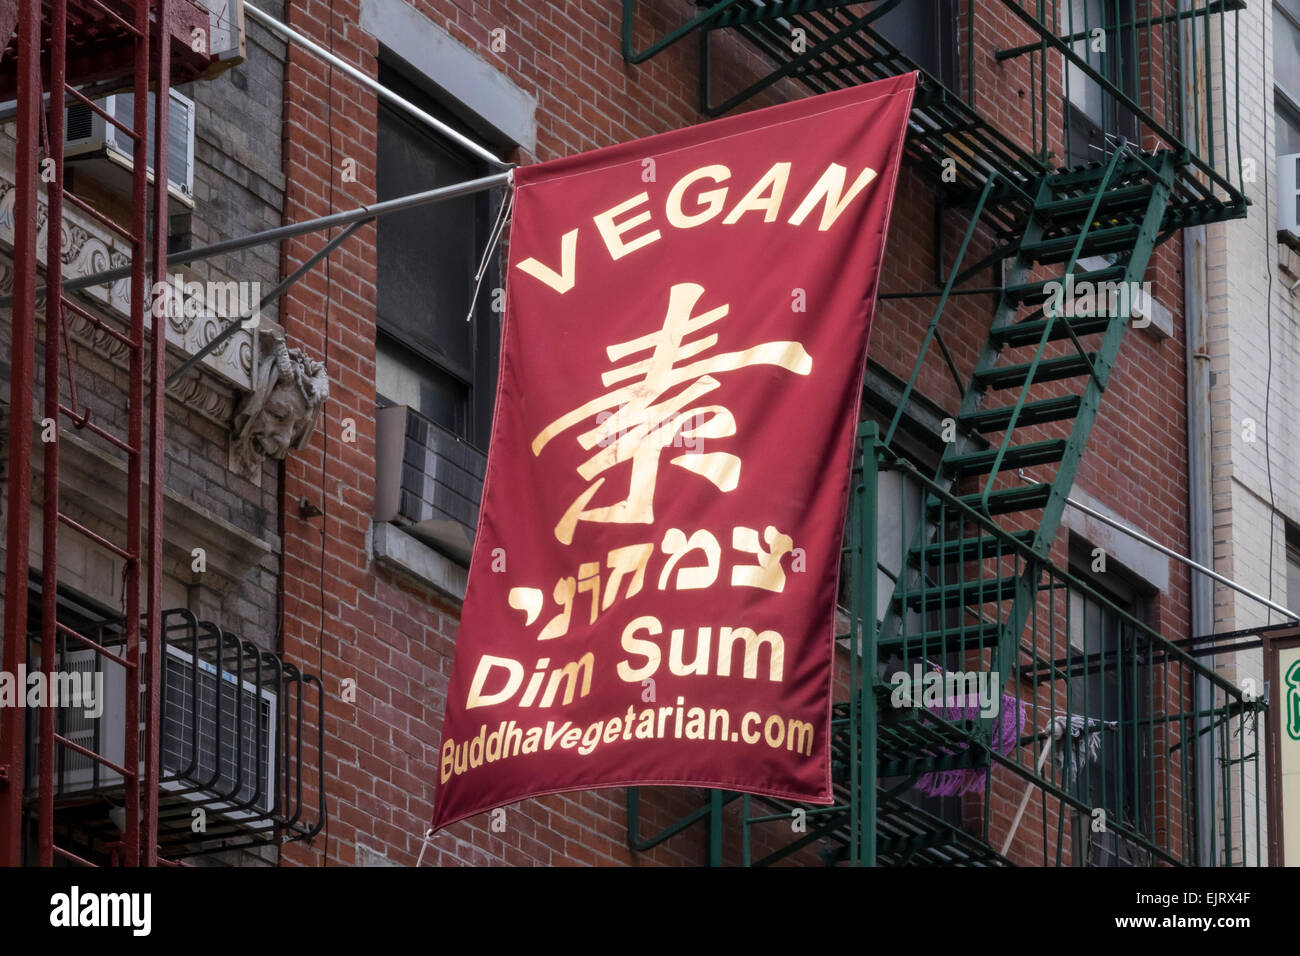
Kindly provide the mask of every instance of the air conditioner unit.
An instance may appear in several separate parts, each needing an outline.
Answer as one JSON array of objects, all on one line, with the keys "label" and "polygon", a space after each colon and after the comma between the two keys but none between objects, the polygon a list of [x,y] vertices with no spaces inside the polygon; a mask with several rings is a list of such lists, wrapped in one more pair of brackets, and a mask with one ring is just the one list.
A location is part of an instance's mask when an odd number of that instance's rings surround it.
[{"label": "air conditioner unit", "polygon": [[[124,131],[81,102],[72,102],[65,111],[65,159],[84,163],[97,162],[97,171],[112,185],[129,189],[124,173],[132,171],[134,143]],[[193,207],[195,119],[195,102],[171,89],[168,137],[168,191],[172,197],[188,206]],[[134,122],[134,94],[118,93],[100,99],[96,105],[130,129]],[[154,93],[149,93],[147,139],[149,160],[148,175],[152,179]]]},{"label": "air conditioner unit", "polygon": [[376,409],[376,451],[375,520],[399,522],[407,531],[460,562],[468,565],[472,549],[486,467],[486,455],[410,407],[396,405]]},{"label": "air conditioner unit", "polygon": [[[276,787],[277,694],[225,671],[220,676],[220,753],[217,747],[217,708],[218,678],[216,666],[169,644],[164,664],[164,698],[160,726],[161,791],[201,802],[209,813],[222,812],[232,821],[263,816],[273,810]],[[88,717],[82,707],[60,707],[61,735],[121,766],[124,762],[125,670],[114,661],[98,658],[103,677],[103,712],[98,718]],[[122,776],[66,746],[60,755],[59,796],[121,788]],[[65,654],[60,670],[82,673],[95,671],[98,655],[91,649],[76,649]],[[238,787],[230,800],[214,800],[216,794],[231,794],[238,776]],[[139,733],[144,747],[143,700]],[[236,734],[242,742],[242,753],[237,753]],[[251,806],[236,810],[239,803]]]},{"label": "air conditioner unit", "polygon": [[1300,240],[1300,152],[1278,156],[1278,164],[1277,229],[1290,233]]}]

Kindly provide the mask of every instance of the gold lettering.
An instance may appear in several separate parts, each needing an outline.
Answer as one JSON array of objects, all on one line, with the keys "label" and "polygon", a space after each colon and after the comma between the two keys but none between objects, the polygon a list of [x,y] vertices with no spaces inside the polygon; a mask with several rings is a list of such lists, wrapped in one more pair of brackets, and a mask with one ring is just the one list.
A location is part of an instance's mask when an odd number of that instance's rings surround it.
[{"label": "gold lettering", "polygon": [[578,230],[574,229],[564,234],[561,241],[561,271],[557,273],[549,267],[532,257],[517,263],[517,268],[538,279],[562,295],[572,289],[576,281],[576,249]]},{"label": "gold lettering", "polygon": [[756,634],[752,629],[723,627],[720,632],[719,642],[717,674],[723,677],[730,676],[734,645],[738,641],[743,641],[745,646],[743,676],[752,679],[757,678],[759,649],[765,644],[769,651],[769,680],[775,682],[782,681],[784,657],[784,644],[782,636],[778,632],[766,630]]},{"label": "gold lettering", "polygon": [[637,631],[643,630],[652,635],[662,634],[662,627],[659,621],[651,616],[641,616],[628,623],[622,634],[621,645],[626,652],[646,657],[646,664],[638,668],[631,667],[626,660],[619,662],[616,668],[619,678],[629,683],[637,683],[656,672],[661,660],[661,651],[656,642],[638,639],[634,636]]},{"label": "gold lettering", "polygon": [[574,577],[568,577],[557,581],[553,593],[553,601],[563,606],[563,610],[549,621],[539,636],[537,640],[547,640],[564,636],[567,632],[570,624],[573,602],[577,587]]},{"label": "gold lettering", "polygon": [[876,172],[866,166],[856,179],[847,196],[841,197],[845,179],[846,167],[832,162],[821,177],[805,197],[788,222],[794,225],[801,225],[818,203],[824,200],[819,231],[826,231],[857,196],[876,176]]},{"label": "gold lettering", "polygon": [[573,700],[580,673],[582,674],[582,688],[579,696],[584,697],[589,694],[594,666],[594,654],[589,651],[577,661],[568,663],[562,668],[557,668],[552,672],[549,683],[538,707],[545,708],[551,706],[555,698],[561,679],[568,678],[561,706],[570,704]]},{"label": "gold lettering", "polygon": [[729,169],[722,165],[710,165],[692,171],[679,179],[670,192],[666,204],[666,217],[673,227],[685,229],[701,225],[713,219],[721,212],[727,193],[725,188],[705,191],[698,194],[697,199],[706,204],[706,208],[697,213],[687,214],[682,209],[682,200],[687,188],[699,180],[709,178],[718,184],[727,181],[731,174]]},{"label": "gold lettering", "polygon": [[677,569],[676,590],[705,589],[715,582],[719,573],[721,549],[716,537],[704,529],[696,530],[688,540],[682,529],[670,528],[665,534],[661,547],[663,552],[671,556],[661,573],[658,584],[658,590],[666,590],[671,574],[681,560],[692,551],[698,550],[703,552],[705,563],[702,567]]},{"label": "gold lettering", "polygon": [[[723,221],[724,226],[736,223],[744,213],[757,210],[764,211],[764,222],[770,223],[776,220],[782,202],[792,164],[788,162],[779,162],[774,164],[726,216]],[[767,192],[767,196],[762,195]]]},{"label": "gold lettering", "polygon": [[[523,666],[513,659],[484,655],[480,660],[472,682],[466,705],[466,709],[497,704],[509,699],[518,689],[523,680],[524,672]],[[488,694],[483,693],[489,674],[494,667],[505,669],[509,674],[505,687],[499,692]]]},{"label": "gold lettering", "polygon": [[617,597],[619,585],[626,574],[633,574],[624,596],[632,597],[642,589],[648,562],[654,551],[654,543],[645,543],[611,550],[607,556],[607,566],[611,572],[607,583],[602,610],[607,610]]},{"label": "gold lettering", "polygon": [[790,536],[779,533],[775,527],[770,525],[765,528],[764,537],[768,550],[765,552],[759,542],[757,529],[745,527],[733,528],[733,549],[756,555],[758,559],[758,566],[733,566],[731,574],[731,585],[760,588],[779,593],[784,590],[785,574],[781,566],[781,558],[793,550],[793,541]]},{"label": "gold lettering", "polygon": [[618,216],[648,202],[649,195],[646,191],[594,217],[593,220],[613,260],[618,260],[624,256],[658,240],[662,236],[658,230],[653,230],[627,242],[621,238],[624,234],[649,221],[651,217],[650,211],[644,211],[621,222],[615,222]]}]

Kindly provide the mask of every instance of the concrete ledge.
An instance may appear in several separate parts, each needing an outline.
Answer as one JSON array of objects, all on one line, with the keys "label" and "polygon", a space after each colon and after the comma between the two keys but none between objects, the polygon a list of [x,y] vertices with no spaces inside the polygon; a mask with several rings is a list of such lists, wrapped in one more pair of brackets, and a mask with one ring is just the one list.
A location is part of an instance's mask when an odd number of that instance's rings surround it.
[{"label": "concrete ledge", "polygon": [[372,527],[372,552],[378,564],[409,574],[453,601],[458,606],[463,603],[468,573],[467,569],[388,522],[373,522]]},{"label": "concrete ledge", "polygon": [[[1072,507],[1067,504],[1062,519],[1062,526],[1074,532],[1095,547],[1099,547],[1106,553],[1108,560],[1112,560],[1131,572],[1151,587],[1162,592],[1168,589],[1170,559],[1154,549]],[[1117,514],[1075,485],[1069,495],[1078,502],[1151,538],[1147,530],[1138,526],[1132,521]]]},{"label": "concrete ledge", "polygon": [[497,145],[517,145],[532,153],[536,146],[536,99],[517,86],[500,71],[456,40],[444,29],[401,0],[362,0],[360,26],[386,47],[434,84],[454,102],[446,104],[450,109],[459,106],[473,115],[466,119],[498,141]]}]

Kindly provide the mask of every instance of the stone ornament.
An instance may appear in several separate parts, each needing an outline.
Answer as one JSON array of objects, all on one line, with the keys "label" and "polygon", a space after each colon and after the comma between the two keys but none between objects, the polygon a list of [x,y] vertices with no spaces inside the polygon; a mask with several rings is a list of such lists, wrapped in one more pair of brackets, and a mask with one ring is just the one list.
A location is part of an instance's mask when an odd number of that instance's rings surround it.
[{"label": "stone ornament", "polygon": [[259,476],[265,459],[284,460],[290,450],[306,448],[314,431],[320,407],[329,394],[328,375],[324,364],[305,355],[301,349],[286,347],[283,331],[258,329],[252,374],[252,391],[240,405],[234,416],[232,454],[236,468],[246,477],[254,480]]}]

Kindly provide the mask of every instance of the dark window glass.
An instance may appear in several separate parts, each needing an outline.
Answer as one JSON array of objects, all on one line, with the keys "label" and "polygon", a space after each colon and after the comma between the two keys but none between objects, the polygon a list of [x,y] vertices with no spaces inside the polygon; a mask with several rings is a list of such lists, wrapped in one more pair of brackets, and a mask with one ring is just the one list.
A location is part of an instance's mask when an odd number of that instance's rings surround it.
[{"label": "dark window glass", "polygon": [[[500,277],[494,260],[484,278],[471,322],[467,320],[477,270],[500,198],[483,192],[382,216],[377,221],[377,311],[382,353],[399,355],[405,376],[419,376],[418,386],[408,389],[401,400],[471,443],[486,447],[495,385],[499,316],[490,309]],[[485,176],[489,172],[481,161],[460,150],[396,108],[380,102],[378,121],[377,194],[381,201]],[[432,114],[446,119],[432,100],[397,74],[381,69],[381,83]]]},{"label": "dark window glass", "polygon": [[[1072,52],[1130,99],[1136,99],[1137,81],[1137,60],[1143,53],[1134,31],[1134,0],[1067,0],[1060,9],[1062,35],[1080,37],[1071,43]],[[1140,135],[1136,116],[1098,82],[1073,63],[1068,63],[1065,72],[1067,91],[1067,161],[1070,166],[1099,161],[1114,151],[1114,137],[1122,136],[1132,141]]]},{"label": "dark window glass", "polygon": [[1286,555],[1287,565],[1287,606],[1300,614],[1300,529],[1288,524],[1287,529]]},{"label": "dark window glass", "polygon": [[[1113,569],[1106,574],[1107,589],[1093,583],[1109,603],[1078,591],[1070,591],[1070,665],[1071,669],[1069,716],[1078,727],[1072,727],[1073,746],[1060,748],[1072,763],[1065,775],[1075,796],[1090,807],[1103,810],[1109,823],[1105,831],[1094,830],[1091,816],[1076,812],[1073,826],[1075,866],[1152,866],[1149,854],[1116,829],[1117,824],[1150,838],[1154,748],[1151,718],[1153,690],[1146,644],[1126,614],[1142,620],[1144,598]],[[1072,574],[1088,577],[1088,551],[1072,556]]]},{"label": "dark window glass", "polygon": [[957,55],[957,5],[955,0],[908,0],[880,18],[874,28],[920,67],[951,89],[958,89]]},{"label": "dark window glass", "polygon": [[1289,2],[1275,4],[1273,17],[1274,79],[1275,85],[1284,91],[1294,102],[1300,102],[1300,8],[1300,2],[1289,0]]},{"label": "dark window glass", "polygon": [[1277,120],[1276,135],[1276,143],[1278,155],[1288,155],[1300,153],[1300,112],[1280,94],[1276,99]]}]

